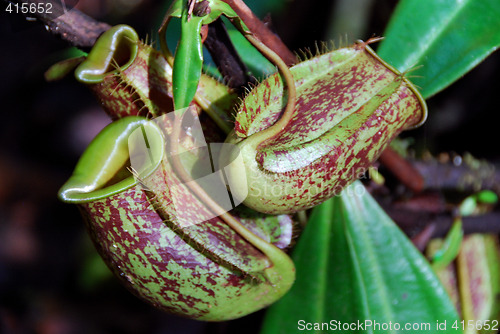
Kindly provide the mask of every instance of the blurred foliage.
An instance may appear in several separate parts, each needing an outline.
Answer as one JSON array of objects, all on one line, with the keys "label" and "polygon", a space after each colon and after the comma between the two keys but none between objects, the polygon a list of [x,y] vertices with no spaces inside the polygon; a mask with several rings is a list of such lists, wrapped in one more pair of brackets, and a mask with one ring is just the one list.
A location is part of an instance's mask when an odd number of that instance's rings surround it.
[{"label": "blurred foliage", "polygon": [[[408,239],[369,194],[360,182],[356,181],[339,195],[314,208],[307,226],[294,249],[292,257],[297,266],[297,280],[291,291],[269,309],[264,322],[262,333],[299,333],[304,330],[298,324],[298,320],[302,320],[303,324],[328,323],[330,328],[310,331],[316,333],[338,330],[348,330],[340,325],[361,322],[365,327],[355,330],[368,333],[397,333],[399,328],[377,329],[372,324],[399,324],[404,332],[404,325],[430,323],[433,327],[437,321],[452,323],[458,319],[457,313],[428,263]],[[430,329],[414,328],[411,333],[428,333]],[[365,326],[371,321],[371,326]]]}]

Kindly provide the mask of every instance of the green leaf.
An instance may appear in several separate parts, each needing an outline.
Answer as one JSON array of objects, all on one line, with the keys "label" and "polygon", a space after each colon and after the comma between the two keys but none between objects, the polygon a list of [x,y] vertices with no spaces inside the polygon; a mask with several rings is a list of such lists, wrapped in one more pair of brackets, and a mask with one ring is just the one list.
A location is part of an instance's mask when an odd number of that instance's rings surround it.
[{"label": "green leaf", "polygon": [[[222,18],[227,30],[229,37],[237,52],[241,60],[246,66],[253,76],[260,80],[264,79],[277,71],[276,66],[272,63],[245,38],[243,34],[230,24],[229,20]],[[222,77],[211,57],[207,51],[204,58],[204,71],[214,77],[222,79]]]},{"label": "green leaf", "polygon": [[494,192],[490,190],[483,190],[481,191],[475,195],[476,198],[479,203],[492,204],[497,204],[499,200],[498,197],[498,195]]},{"label": "green leaf", "polygon": [[268,60],[237,30],[233,28],[229,27],[228,32],[230,38],[238,53],[242,60],[248,68],[256,77],[260,78],[264,78],[273,73],[276,72],[276,66]]},{"label": "green leaf", "polygon": [[377,53],[385,60],[402,72],[421,66],[411,73],[413,82],[420,87],[422,95],[426,98],[435,94],[455,81],[479,63],[500,45],[500,0],[446,0],[442,1],[428,0],[402,0],[398,5],[384,35],[385,39],[380,46]]},{"label": "green leaf", "polygon": [[87,58],[84,56],[78,56],[76,57],[68,58],[60,61],[54,64],[44,73],[44,77],[46,81],[50,82],[60,80],[71,72]]},{"label": "green leaf", "polygon": [[[181,14],[181,37],[177,48],[173,65],[173,88],[174,106],[176,110],[188,107],[195,96],[201,75],[203,64],[203,58],[202,43],[200,34],[202,25],[210,24],[222,15],[232,19],[233,24],[241,31],[246,33],[249,32],[248,28],[227,3],[219,0],[210,0],[208,15],[200,17],[188,12],[187,3],[179,1],[174,2],[172,6],[167,13],[167,17],[177,17]],[[166,27],[162,26],[160,36],[161,39],[165,39]],[[164,47],[169,48],[165,43]],[[165,26],[168,21],[164,21]]]},{"label": "green leaf", "polygon": [[173,88],[174,106],[176,110],[188,107],[195,95],[201,75],[203,60],[202,46],[200,34],[202,23],[202,18],[193,16],[188,21],[187,9],[182,13],[181,24],[181,38],[175,56],[173,67]]},{"label": "green leaf", "polygon": [[462,243],[463,237],[462,218],[456,218],[441,246],[440,249],[435,252],[432,258],[433,263],[432,264],[435,269],[439,268],[443,268],[447,267],[450,263],[454,261],[460,251],[460,247]]},{"label": "green leaf", "polygon": [[269,309],[263,327],[262,334],[291,333],[303,333],[307,323],[328,323],[329,327],[307,332],[319,333],[334,330],[335,325],[368,321],[382,325],[393,323],[393,330],[366,326],[361,330],[337,328],[338,332],[363,333],[396,333],[395,325],[428,323],[431,328],[408,331],[412,333],[436,333],[436,322],[447,322],[447,330],[439,333],[456,333],[451,326],[458,316],[449,298],[427,262],[420,253],[357,181],[338,196],[315,208],[311,218],[293,253],[297,271],[297,280],[291,291]]}]

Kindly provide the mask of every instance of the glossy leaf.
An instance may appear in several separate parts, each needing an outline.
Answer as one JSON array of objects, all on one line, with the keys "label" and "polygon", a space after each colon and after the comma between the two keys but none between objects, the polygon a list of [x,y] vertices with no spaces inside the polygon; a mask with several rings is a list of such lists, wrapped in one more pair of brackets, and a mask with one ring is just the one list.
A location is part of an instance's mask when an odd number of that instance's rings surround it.
[{"label": "glossy leaf", "polygon": [[228,26],[228,33],[240,57],[243,62],[253,74],[255,76],[260,78],[264,78],[273,73],[276,72],[276,66],[268,60],[237,30]]},{"label": "glossy leaf", "polygon": [[[310,220],[293,253],[293,258],[297,268],[297,280],[291,291],[281,300],[269,309],[263,328],[262,334],[291,333],[302,333],[301,324],[326,322],[332,325],[338,324],[330,320],[346,323],[369,320],[382,324],[395,323],[403,324],[429,323],[432,328],[425,330],[411,330],[412,333],[430,333],[435,332],[436,321],[452,323],[459,318],[449,298],[427,262],[419,252],[366,191],[360,183],[356,182],[341,193],[340,197],[335,197],[314,209]],[[384,333],[397,333],[397,330],[376,330],[372,327],[365,327],[364,330],[343,332]],[[311,333],[321,333],[321,330],[312,330]]]},{"label": "glossy leaf", "polygon": [[173,87],[174,109],[187,108],[195,96],[201,75],[203,60],[202,46],[200,33],[202,22],[202,18],[193,16],[188,21],[188,14],[186,9],[182,14],[181,23],[181,39],[178,47],[176,51],[173,67]]},{"label": "glossy leaf", "polygon": [[399,4],[384,34],[385,39],[378,49],[378,54],[390,64],[403,72],[421,66],[414,71],[412,81],[421,88],[421,93],[426,98],[435,94],[455,81],[479,63],[500,45],[500,0],[447,0],[443,1],[427,0],[402,0]]},{"label": "glossy leaf", "polygon": [[443,243],[440,249],[435,252],[432,257],[433,263],[432,263],[435,268],[442,268],[446,267],[455,259],[459,252],[463,237],[462,218],[457,218],[454,222]]},{"label": "glossy leaf", "polygon": [[177,17],[181,19],[181,35],[173,63],[173,85],[174,105],[175,109],[187,108],[195,96],[200,78],[203,65],[203,60],[202,43],[200,34],[202,25],[207,25],[218,19],[222,15],[224,15],[232,20],[233,24],[242,32],[248,33],[250,31],[230,6],[225,2],[218,0],[209,0],[196,3],[194,7],[205,2],[205,7],[200,13],[196,13],[196,9],[192,12],[187,2],[180,0],[176,0],[172,4],[167,13],[160,29],[160,38],[162,50],[167,60],[171,63],[171,53],[165,40],[167,26],[172,17]]},{"label": "glossy leaf", "polygon": [[60,80],[73,71],[79,64],[85,60],[85,55],[80,54],[80,55],[69,57],[54,64],[48,68],[44,74],[45,80],[49,82],[54,81]]},{"label": "glossy leaf", "polygon": [[[434,271],[446,290],[457,310],[461,310],[460,300],[460,296],[457,285],[457,275],[455,263],[452,263],[445,267],[443,266],[433,266]],[[443,248],[444,239],[437,238],[431,240],[428,244],[426,250],[426,256],[431,259],[437,251]]]}]

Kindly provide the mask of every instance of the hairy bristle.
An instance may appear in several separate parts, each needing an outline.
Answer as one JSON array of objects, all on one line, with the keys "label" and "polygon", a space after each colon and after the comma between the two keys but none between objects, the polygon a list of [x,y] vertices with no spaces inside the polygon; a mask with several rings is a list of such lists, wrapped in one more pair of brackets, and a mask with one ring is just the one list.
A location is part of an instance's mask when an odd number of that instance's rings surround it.
[{"label": "hairy bristle", "polygon": [[332,40],[328,41],[316,41],[314,45],[314,52],[312,52],[310,48],[303,48],[296,51],[295,54],[300,63],[301,62],[306,61],[330,52],[334,51],[343,47],[349,46],[340,38],[339,46],[336,45],[335,41]]}]

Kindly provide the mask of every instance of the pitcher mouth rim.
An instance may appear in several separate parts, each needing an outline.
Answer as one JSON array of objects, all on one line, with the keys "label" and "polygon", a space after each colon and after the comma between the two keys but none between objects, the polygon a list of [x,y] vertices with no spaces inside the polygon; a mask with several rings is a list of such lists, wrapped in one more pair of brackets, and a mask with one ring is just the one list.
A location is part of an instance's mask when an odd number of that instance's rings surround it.
[{"label": "pitcher mouth rim", "polygon": [[132,174],[111,185],[107,185],[117,173],[123,169],[130,157],[128,143],[130,135],[141,126],[149,129],[156,139],[161,141],[161,145],[155,145],[156,149],[154,163],[140,171],[141,177],[147,177],[154,173],[159,167],[165,154],[164,149],[162,132],[156,124],[143,117],[130,116],[111,123],[100,132],[85,151],[78,162],[72,175],[59,190],[58,196],[62,202],[77,204],[86,203],[101,199],[106,198],[131,188],[140,182]]}]

